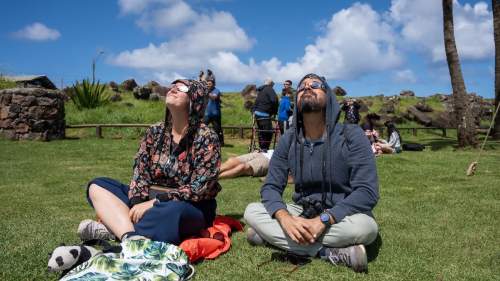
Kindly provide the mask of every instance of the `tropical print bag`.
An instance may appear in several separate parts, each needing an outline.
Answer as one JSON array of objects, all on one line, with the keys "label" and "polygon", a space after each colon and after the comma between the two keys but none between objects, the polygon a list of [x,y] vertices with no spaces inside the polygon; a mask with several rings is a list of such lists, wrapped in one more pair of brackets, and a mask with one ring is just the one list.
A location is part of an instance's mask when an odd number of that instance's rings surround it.
[{"label": "tropical print bag", "polygon": [[61,280],[68,281],[85,281],[124,280],[157,281],[161,281],[165,280],[172,281],[180,281],[190,279],[194,273],[194,268],[189,264],[187,255],[182,249],[174,245],[146,239],[142,240],[126,240],[121,243],[122,251],[119,253],[104,253],[96,255],[86,262],[72,270]]}]

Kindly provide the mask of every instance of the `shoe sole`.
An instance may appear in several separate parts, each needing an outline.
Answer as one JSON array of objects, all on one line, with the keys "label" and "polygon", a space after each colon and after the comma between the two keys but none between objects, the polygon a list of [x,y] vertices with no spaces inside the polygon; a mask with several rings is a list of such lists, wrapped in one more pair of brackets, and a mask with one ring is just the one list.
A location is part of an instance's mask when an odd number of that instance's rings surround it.
[{"label": "shoe sole", "polygon": [[352,267],[352,268],[355,272],[362,273],[367,273],[368,269],[367,256],[365,246],[361,244],[354,247],[352,247],[350,255],[357,258],[355,262],[351,261]]}]

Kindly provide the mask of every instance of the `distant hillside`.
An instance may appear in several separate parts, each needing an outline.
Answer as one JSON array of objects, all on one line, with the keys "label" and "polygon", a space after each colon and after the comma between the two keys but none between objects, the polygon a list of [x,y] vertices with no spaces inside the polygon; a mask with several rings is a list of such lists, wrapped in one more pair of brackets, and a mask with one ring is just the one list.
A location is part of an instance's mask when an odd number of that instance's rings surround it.
[{"label": "distant hillside", "polygon": [[[78,111],[70,101],[66,105],[66,116],[67,124],[106,123],[154,123],[163,120],[164,116],[164,104],[162,100],[158,101],[136,100],[130,92],[121,93],[122,101],[112,103],[103,107],[89,110]],[[420,103],[431,108],[433,112],[426,112],[425,115],[434,120],[446,111],[446,103],[442,102],[443,96],[434,96],[425,98],[419,97],[396,97],[397,101],[394,104],[394,112],[387,114],[383,112],[385,105],[394,97],[374,96],[368,97],[356,97],[356,99],[361,100],[367,105],[367,109],[361,113],[362,117],[368,113],[376,113],[385,118],[394,118],[398,124],[405,126],[423,126],[408,116],[408,108],[415,106]],[[251,113],[243,107],[243,97],[238,93],[231,93],[225,92],[222,97],[222,121],[223,125],[251,125]],[[338,97],[339,102],[347,97]]]}]

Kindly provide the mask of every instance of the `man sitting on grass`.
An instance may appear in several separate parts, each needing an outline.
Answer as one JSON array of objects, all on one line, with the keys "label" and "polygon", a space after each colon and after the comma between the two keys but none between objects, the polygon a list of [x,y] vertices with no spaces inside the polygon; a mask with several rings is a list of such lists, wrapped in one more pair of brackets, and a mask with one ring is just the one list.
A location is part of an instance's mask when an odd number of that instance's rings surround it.
[{"label": "man sitting on grass", "polygon": [[[280,140],[271,159],[268,175],[261,191],[262,203],[250,203],[246,209],[244,216],[249,226],[247,238],[251,244],[269,244],[298,255],[318,256],[335,264],[347,265],[357,272],[367,272],[367,257],[364,245],[372,243],[377,237],[378,227],[373,217],[372,211],[378,200],[378,179],[374,157],[368,140],[359,126],[350,124],[345,125],[337,123],[340,111],[338,103],[324,79],[314,74],[309,74],[302,79],[297,90],[297,100],[293,118],[295,126],[288,130]],[[290,171],[295,181],[294,204],[284,204],[282,197]]]}]

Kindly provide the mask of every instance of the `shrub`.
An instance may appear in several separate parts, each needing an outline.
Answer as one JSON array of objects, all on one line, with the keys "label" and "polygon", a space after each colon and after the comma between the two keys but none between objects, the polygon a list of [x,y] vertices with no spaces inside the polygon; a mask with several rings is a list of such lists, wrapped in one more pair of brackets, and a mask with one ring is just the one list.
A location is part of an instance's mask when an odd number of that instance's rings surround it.
[{"label": "shrub", "polygon": [[99,80],[97,83],[91,82],[87,79],[84,79],[81,84],[77,81],[73,87],[73,91],[70,91],[68,94],[78,110],[94,108],[107,104],[110,100],[109,96],[106,92],[106,85],[104,84],[100,85]]},{"label": "shrub", "polygon": [[6,79],[0,76],[0,89],[16,88],[16,83],[12,81]]}]

